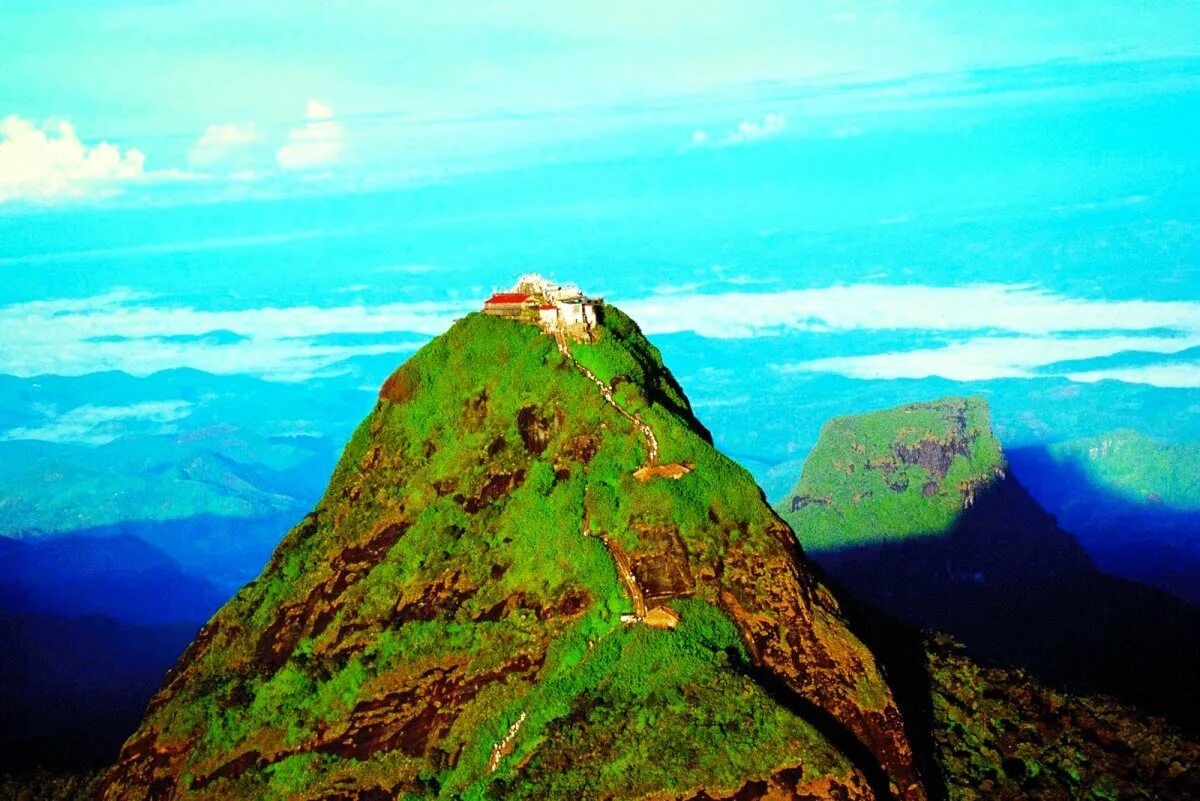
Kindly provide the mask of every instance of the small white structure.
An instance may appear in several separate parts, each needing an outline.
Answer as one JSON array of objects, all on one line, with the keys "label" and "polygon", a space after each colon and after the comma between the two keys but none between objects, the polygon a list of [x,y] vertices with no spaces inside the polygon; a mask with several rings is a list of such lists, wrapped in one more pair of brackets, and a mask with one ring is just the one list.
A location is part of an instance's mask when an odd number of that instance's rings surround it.
[{"label": "small white structure", "polygon": [[579,340],[591,340],[593,330],[598,324],[596,306],[600,299],[587,298],[577,286],[556,284],[535,273],[522,275],[510,291],[494,293],[483,306],[485,313],[536,323],[549,333],[561,333]]}]

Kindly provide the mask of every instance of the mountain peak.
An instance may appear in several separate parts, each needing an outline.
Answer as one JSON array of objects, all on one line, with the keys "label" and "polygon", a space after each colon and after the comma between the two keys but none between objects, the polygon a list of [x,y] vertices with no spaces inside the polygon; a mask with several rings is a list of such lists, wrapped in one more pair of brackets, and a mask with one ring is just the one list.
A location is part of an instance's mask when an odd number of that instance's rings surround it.
[{"label": "mountain peak", "polygon": [[947,397],[859,415],[834,418],[823,427],[819,440],[807,460],[799,483],[777,508],[796,529],[803,520],[803,543],[810,550],[835,549],[922,536],[935,536],[949,529],[955,520],[988,487],[1005,475],[1006,467],[1000,445],[991,430],[989,409],[984,397]]},{"label": "mountain peak", "polygon": [[409,798],[730,796],[750,785],[799,794],[923,798],[901,716],[871,651],[850,631],[834,599],[813,577],[786,525],[773,512],[747,472],[716,451],[679,386],[632,320],[613,307],[596,301],[586,337],[481,312],[469,315],[420,350],[385,382],[374,410],[354,434],[319,505],[280,544],[266,570],[209,622],[181,660],[104,782],[104,797],[324,797]]}]

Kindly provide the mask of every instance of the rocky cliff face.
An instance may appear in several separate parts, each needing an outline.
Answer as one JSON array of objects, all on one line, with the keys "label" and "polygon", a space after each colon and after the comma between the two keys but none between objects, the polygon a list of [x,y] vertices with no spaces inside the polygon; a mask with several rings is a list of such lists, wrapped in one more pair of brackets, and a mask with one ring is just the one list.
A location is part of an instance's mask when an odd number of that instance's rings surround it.
[{"label": "rocky cliff face", "polygon": [[980,494],[1006,474],[1000,446],[990,429],[988,407],[981,397],[949,398],[927,403],[917,403],[879,412],[836,418],[825,425],[794,490],[776,508],[802,535],[806,550],[843,550],[852,546],[880,544],[943,534]]},{"label": "rocky cliff face", "polygon": [[386,382],[376,407],[350,441],[320,504],[282,541],[265,571],[210,620],[169,677],[100,787],[107,798],[835,798],[925,797],[902,716],[872,653],[848,627],[833,596],[813,577],[794,540],[746,472],[716,452],[657,353],[619,310],[605,306],[598,342],[567,348],[530,326],[472,314],[418,353]]},{"label": "rocky cliff face", "polygon": [[1200,612],[1158,591],[1100,573],[1078,542],[1005,471],[1003,454],[989,428],[987,406],[980,398],[951,398],[832,421],[825,427],[795,491],[777,506],[813,558],[854,595],[912,625],[947,632],[962,640],[974,657],[1027,667],[1044,679],[1088,693],[1112,693],[1189,725],[1200,725],[1200,692],[1193,678],[1200,669]]}]

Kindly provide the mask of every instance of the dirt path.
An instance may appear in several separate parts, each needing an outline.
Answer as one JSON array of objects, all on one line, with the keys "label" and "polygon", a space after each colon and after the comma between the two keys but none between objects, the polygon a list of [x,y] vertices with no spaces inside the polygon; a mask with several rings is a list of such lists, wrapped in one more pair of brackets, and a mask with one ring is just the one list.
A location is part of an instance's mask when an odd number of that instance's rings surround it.
[{"label": "dirt path", "polygon": [[604,400],[643,434],[647,441],[647,458],[643,468],[657,466],[659,455],[659,449],[657,439],[652,429],[636,414],[628,411],[615,401],[612,387],[604,382],[586,367],[577,361],[570,351],[564,334],[560,332],[555,332],[554,337],[559,350],[566,359],[578,370],[598,387]]},{"label": "dirt path", "polygon": [[634,575],[629,559],[617,543],[613,542],[606,536],[601,535],[601,539],[613,558],[619,576],[625,584],[630,596],[633,606],[633,622],[646,618],[647,608],[644,594]]}]

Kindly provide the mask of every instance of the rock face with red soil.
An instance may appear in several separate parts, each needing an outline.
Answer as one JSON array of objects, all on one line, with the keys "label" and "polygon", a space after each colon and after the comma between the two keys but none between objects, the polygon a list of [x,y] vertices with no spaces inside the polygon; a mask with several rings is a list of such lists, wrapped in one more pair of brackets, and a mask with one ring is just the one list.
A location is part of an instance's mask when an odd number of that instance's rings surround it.
[{"label": "rock face with red soil", "polygon": [[[321,502],[279,545],[268,567],[210,621],[177,664],[101,785],[102,798],[685,798],[925,798],[901,713],[872,654],[848,627],[833,596],[812,576],[789,528],[774,514],[747,473],[717,452],[655,350],[620,311],[606,306],[595,343],[573,345],[570,360],[532,326],[471,314],[414,356],[384,385],[378,404],[350,441]],[[582,366],[609,384],[637,386],[637,418],[653,430],[663,465],[688,465],[677,474],[634,477],[647,460],[647,437],[580,371]]]}]

